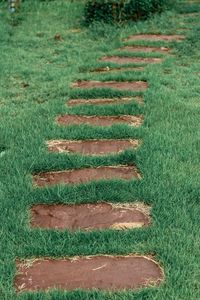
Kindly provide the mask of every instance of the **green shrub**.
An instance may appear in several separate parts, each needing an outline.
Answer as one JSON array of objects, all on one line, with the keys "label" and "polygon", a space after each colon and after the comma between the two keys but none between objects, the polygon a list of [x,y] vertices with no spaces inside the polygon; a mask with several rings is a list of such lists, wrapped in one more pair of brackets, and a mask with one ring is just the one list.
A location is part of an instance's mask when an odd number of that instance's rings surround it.
[{"label": "green shrub", "polygon": [[90,24],[94,21],[115,22],[120,22],[123,18],[124,11],[125,5],[125,0],[89,0],[86,2],[85,9],[85,20],[86,24]]},{"label": "green shrub", "polygon": [[109,23],[114,22],[121,22],[127,20],[137,20],[143,18],[143,19],[148,18],[151,14],[155,13],[159,13],[163,11],[167,7],[173,3],[172,0],[87,0],[85,7],[84,13],[85,17],[85,23],[88,24],[92,23],[94,21],[101,21]]}]

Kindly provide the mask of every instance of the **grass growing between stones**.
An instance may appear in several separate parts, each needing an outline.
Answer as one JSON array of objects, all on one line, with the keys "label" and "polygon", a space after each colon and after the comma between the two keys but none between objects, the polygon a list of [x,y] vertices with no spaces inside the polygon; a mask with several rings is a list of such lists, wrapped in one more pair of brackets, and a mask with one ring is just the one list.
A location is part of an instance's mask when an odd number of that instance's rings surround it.
[{"label": "grass growing between stones", "polygon": [[[145,300],[195,300],[200,298],[199,273],[200,258],[199,237],[199,191],[200,161],[199,156],[200,140],[199,119],[200,111],[199,88],[200,84],[199,61],[199,36],[200,32],[199,17],[193,16],[179,15],[175,12],[167,12],[148,21],[129,24],[122,27],[95,25],[89,29],[80,28],[83,6],[82,2],[58,1],[49,2],[29,1],[23,2],[21,13],[13,19],[7,14],[5,4],[0,4],[1,23],[0,30],[0,82],[0,152],[6,147],[5,153],[0,159],[0,209],[1,213],[0,250],[0,291],[1,299],[8,300],[48,300],[80,299],[111,300]],[[112,294],[98,291],[80,291],[68,292],[58,291],[16,294],[13,285],[15,273],[15,258],[53,257],[57,258],[77,255],[124,254],[128,253],[155,254],[165,272],[165,281],[160,287]],[[116,232],[111,230],[73,233],[66,231],[31,230],[29,224],[30,208],[33,204],[46,203],[94,203],[102,200],[112,202],[133,203],[139,200],[152,206],[152,227]],[[142,175],[142,181],[104,181],[76,186],[58,186],[41,189],[33,188],[31,174],[35,172],[112,165],[136,164]],[[172,55],[166,54],[163,64],[150,65],[146,67],[144,72],[122,72],[107,74],[81,73],[81,68],[99,67],[102,63],[96,60],[103,56],[111,55],[124,44],[156,46],[165,46],[173,48]],[[58,138],[67,139],[119,139],[130,138],[144,140],[140,149],[118,154],[100,157],[91,157],[74,154],[64,154],[48,153],[45,141]],[[139,128],[132,128],[125,125],[116,125],[109,128],[82,126],[57,126],[55,120],[56,116],[63,113],[98,115],[144,114],[144,125]],[[149,88],[145,93],[117,92],[112,90],[98,89],[87,91],[71,89],[70,84],[78,79],[99,80],[148,80]],[[144,95],[144,105],[135,103],[105,106],[66,107],[67,100],[73,98],[87,98],[131,96]],[[192,29],[184,33],[187,40],[176,43],[130,42],[122,43],[123,39],[134,33],[157,33],[176,34],[178,29],[183,26]]]}]

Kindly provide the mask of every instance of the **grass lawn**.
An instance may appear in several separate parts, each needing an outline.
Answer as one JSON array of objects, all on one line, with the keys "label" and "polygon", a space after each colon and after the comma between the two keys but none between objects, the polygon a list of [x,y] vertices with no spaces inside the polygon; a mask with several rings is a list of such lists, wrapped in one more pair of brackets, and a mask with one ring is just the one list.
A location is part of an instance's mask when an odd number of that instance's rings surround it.
[{"label": "grass lawn", "polygon": [[[95,25],[89,29],[80,26],[84,2],[60,0],[45,2],[27,0],[23,4],[20,14],[13,18],[9,17],[5,2],[0,2],[0,182],[0,210],[1,214],[0,247],[0,299],[5,300],[87,300],[200,300],[200,239],[199,235],[200,209],[199,203],[200,193],[200,91],[200,8],[197,15],[178,14],[174,11],[164,13],[144,22],[132,23],[123,26]],[[78,291],[70,292],[58,291],[16,294],[13,283],[16,270],[15,258],[51,257],[56,258],[80,255],[111,254],[115,255],[128,253],[153,254],[164,269],[166,280],[158,287],[112,293],[97,291]],[[31,229],[29,224],[30,220],[30,208],[33,204],[46,203],[94,203],[102,200],[112,202],[130,202],[141,201],[152,206],[152,223],[151,227],[120,231],[107,230],[87,232],[77,232]],[[131,180],[127,182],[118,180],[94,182],[77,186],[60,185],[42,189],[33,188],[31,174],[45,171],[113,165],[136,164],[142,175],[142,181]],[[144,94],[144,104],[132,103],[114,105],[67,107],[65,102],[72,98],[88,98],[129,96],[142,95],[142,93],[124,92],[103,89],[85,90],[71,89],[70,84],[79,79],[104,80],[144,80],[149,82],[149,88]],[[123,53],[117,49],[126,44],[169,46],[174,49],[171,54],[159,54],[166,59],[160,64],[148,65],[144,71],[133,71],[106,73],[88,73],[89,69],[116,65],[98,61],[102,56]],[[49,153],[45,145],[45,141],[58,138],[67,139],[140,139],[144,142],[138,150],[129,150],[120,154],[104,156],[83,156],[76,154],[63,154]],[[144,123],[139,129],[125,125],[115,125],[110,128],[83,126],[57,126],[54,119],[62,113],[93,115],[107,115],[144,114]],[[137,33],[186,34],[186,40],[179,42],[122,42],[124,38]],[[198,5],[194,4],[194,9],[185,7],[189,12],[198,11]],[[145,56],[159,56],[148,52]]]}]

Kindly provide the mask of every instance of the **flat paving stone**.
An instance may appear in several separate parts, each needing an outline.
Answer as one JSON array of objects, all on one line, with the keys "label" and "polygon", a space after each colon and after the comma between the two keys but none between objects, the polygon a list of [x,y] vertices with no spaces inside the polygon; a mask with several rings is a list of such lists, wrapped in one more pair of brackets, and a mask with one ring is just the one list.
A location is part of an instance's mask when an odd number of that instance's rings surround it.
[{"label": "flat paving stone", "polygon": [[139,140],[125,139],[121,140],[68,140],[53,140],[47,141],[48,150],[51,152],[68,153],[80,153],[86,155],[104,155],[114,153],[119,153],[127,149],[136,149],[139,145]]},{"label": "flat paving stone", "polygon": [[45,205],[47,204],[34,205],[31,210],[31,226],[37,228],[60,229],[67,229],[72,231],[77,230],[85,230],[104,229],[108,228],[118,230],[122,230],[142,227],[150,225],[150,218],[147,212],[148,208],[142,204],[137,204],[137,206],[129,204],[124,205],[107,203],[98,203],[96,204],[63,205],[58,204],[56,205]]},{"label": "flat paving stone", "polygon": [[124,40],[131,41],[138,41],[142,40],[157,41],[180,41],[186,38],[185,37],[184,35],[169,35],[151,34],[135,34],[137,35],[132,35],[130,36],[126,39]]},{"label": "flat paving stone", "polygon": [[102,105],[119,104],[125,104],[129,103],[134,100],[135,101],[139,103],[143,103],[143,98],[139,96],[135,96],[137,97],[133,97],[115,98],[105,98],[87,99],[70,99],[67,103],[67,105],[71,107],[71,106],[84,105]]},{"label": "flat paving stone", "polygon": [[143,121],[143,117],[142,115],[136,116],[129,115],[117,116],[93,116],[73,115],[62,115],[64,116],[59,116],[57,119],[58,124],[61,125],[81,125],[86,124],[94,126],[110,126],[118,124],[126,124],[128,125],[137,127],[141,125]]},{"label": "flat paving stone", "polygon": [[146,64],[151,63],[160,63],[164,60],[162,58],[144,57],[125,57],[115,56],[112,56],[108,57],[104,57],[100,60],[106,62],[110,62],[118,64],[125,64],[138,63],[142,63]]},{"label": "flat paving stone", "polygon": [[68,170],[61,171],[43,172],[33,175],[33,182],[35,186],[41,187],[54,185],[59,184],[76,184],[87,183],[91,181],[106,180],[120,179],[125,180],[137,179],[141,179],[139,172],[135,166],[101,166],[103,167],[91,168],[87,168]]},{"label": "flat paving stone", "polygon": [[182,16],[189,17],[199,17],[200,13],[200,12],[195,12],[191,13],[186,13],[182,14]]},{"label": "flat paving stone", "polygon": [[163,280],[163,272],[160,266],[150,257],[136,255],[122,256],[104,256],[77,257],[62,259],[55,259],[55,260],[46,258],[42,259],[26,260],[22,261],[18,260],[16,262],[17,273],[15,277],[15,287],[17,292],[41,290],[48,290],[54,288],[68,290],[80,289],[87,290],[97,289],[104,290],[115,291],[127,289],[136,289],[146,287],[158,286]]},{"label": "flat paving stone", "polygon": [[94,88],[107,88],[119,90],[124,90],[139,91],[143,91],[147,89],[148,87],[148,83],[145,81],[126,81],[122,82],[114,81],[104,81],[106,82],[100,81],[94,81],[80,80],[72,84],[72,87],[75,88],[89,89]]},{"label": "flat paving stone", "polygon": [[142,52],[143,53],[155,53],[153,52],[160,53],[166,53],[170,52],[170,48],[164,47],[156,47],[140,46],[125,46],[121,48],[118,50],[123,50],[134,53]]},{"label": "flat paving stone", "polygon": [[109,66],[105,67],[101,67],[91,70],[90,72],[104,73],[113,72],[124,72],[131,71],[129,72],[136,71],[143,71],[144,69],[145,68],[141,66],[137,67],[131,67],[117,68],[107,67]]}]

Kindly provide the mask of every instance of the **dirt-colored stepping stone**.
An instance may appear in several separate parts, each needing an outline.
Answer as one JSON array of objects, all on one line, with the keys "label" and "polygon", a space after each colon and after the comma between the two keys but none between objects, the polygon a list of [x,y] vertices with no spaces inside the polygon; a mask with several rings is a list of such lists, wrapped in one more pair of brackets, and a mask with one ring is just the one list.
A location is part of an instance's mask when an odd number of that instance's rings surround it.
[{"label": "dirt-colored stepping stone", "polygon": [[47,145],[50,152],[69,153],[80,153],[86,155],[104,155],[114,153],[119,153],[127,149],[136,149],[139,145],[139,140],[123,139],[125,140],[76,140],[78,141],[72,140],[53,140],[47,141]]},{"label": "dirt-colored stepping stone", "polygon": [[132,35],[125,39],[127,41],[138,41],[142,40],[157,41],[180,41],[186,38],[185,37],[184,35],[169,35],[151,34],[135,34],[137,35]]},{"label": "dirt-colored stepping stone", "polygon": [[68,205],[45,205],[47,204],[34,205],[31,210],[31,223],[32,227],[53,229],[84,230],[104,229],[109,228],[117,230],[122,230],[142,227],[150,224],[149,212],[149,208],[139,203],[135,206],[130,204],[122,205],[118,204],[102,203],[98,203],[96,204],[90,204]]},{"label": "dirt-colored stepping stone", "polygon": [[123,50],[134,53],[142,52],[143,53],[155,53],[153,52],[160,53],[168,53],[170,50],[170,48],[164,47],[156,47],[140,46],[125,46],[121,48],[118,50]]},{"label": "dirt-colored stepping stone", "polygon": [[119,104],[125,104],[129,103],[134,100],[135,101],[142,104],[143,102],[143,98],[139,96],[135,96],[137,97],[133,97],[115,98],[105,98],[87,99],[70,99],[67,103],[67,105],[71,107],[71,106],[84,105],[102,105]]},{"label": "dirt-colored stepping stone", "polygon": [[105,67],[101,67],[94,69],[93,68],[90,72],[104,73],[113,72],[124,72],[131,71],[129,72],[139,71],[143,71],[144,69],[145,68],[141,66],[137,67],[131,67],[117,68],[107,67],[109,66]]},{"label": "dirt-colored stepping stone", "polygon": [[141,176],[135,166],[101,166],[103,167],[91,168],[87,168],[61,171],[45,172],[33,175],[33,182],[35,186],[41,187],[54,185],[59,184],[76,184],[87,183],[91,181],[106,180],[120,179],[125,180],[137,179],[141,179]]},{"label": "dirt-colored stepping stone", "polygon": [[139,91],[143,91],[147,89],[148,87],[148,83],[144,81],[126,81],[122,82],[114,81],[104,81],[106,82],[100,81],[94,81],[80,80],[72,84],[72,87],[75,88],[87,89],[96,88],[106,88],[118,90],[124,90]]},{"label": "dirt-colored stepping stone", "polygon": [[104,57],[100,60],[106,62],[110,62],[118,64],[123,64],[140,63],[146,64],[151,63],[161,63],[163,60],[161,58],[145,57],[125,57],[115,56],[112,56],[108,57]]},{"label": "dirt-colored stepping stone", "polygon": [[200,12],[195,12],[191,13],[186,13],[182,14],[182,16],[187,17],[198,17],[200,13]]},{"label": "dirt-colored stepping stone", "polygon": [[100,256],[81,257],[77,257],[62,259],[40,259],[20,261],[16,261],[17,273],[15,277],[15,287],[18,292],[26,291],[47,290],[54,288],[68,290],[81,289],[85,290],[92,289],[97,289],[114,291],[128,289],[135,289],[145,287],[158,286],[163,280],[163,272],[160,266],[151,257],[131,255],[127,256],[108,256],[104,255]]},{"label": "dirt-colored stepping stone", "polygon": [[126,124],[128,125],[137,127],[141,125],[143,121],[143,117],[142,115],[136,116],[129,115],[117,116],[93,116],[73,115],[62,115],[64,116],[59,116],[57,119],[58,124],[61,125],[81,125],[86,124],[94,126],[110,126],[118,124]]}]

